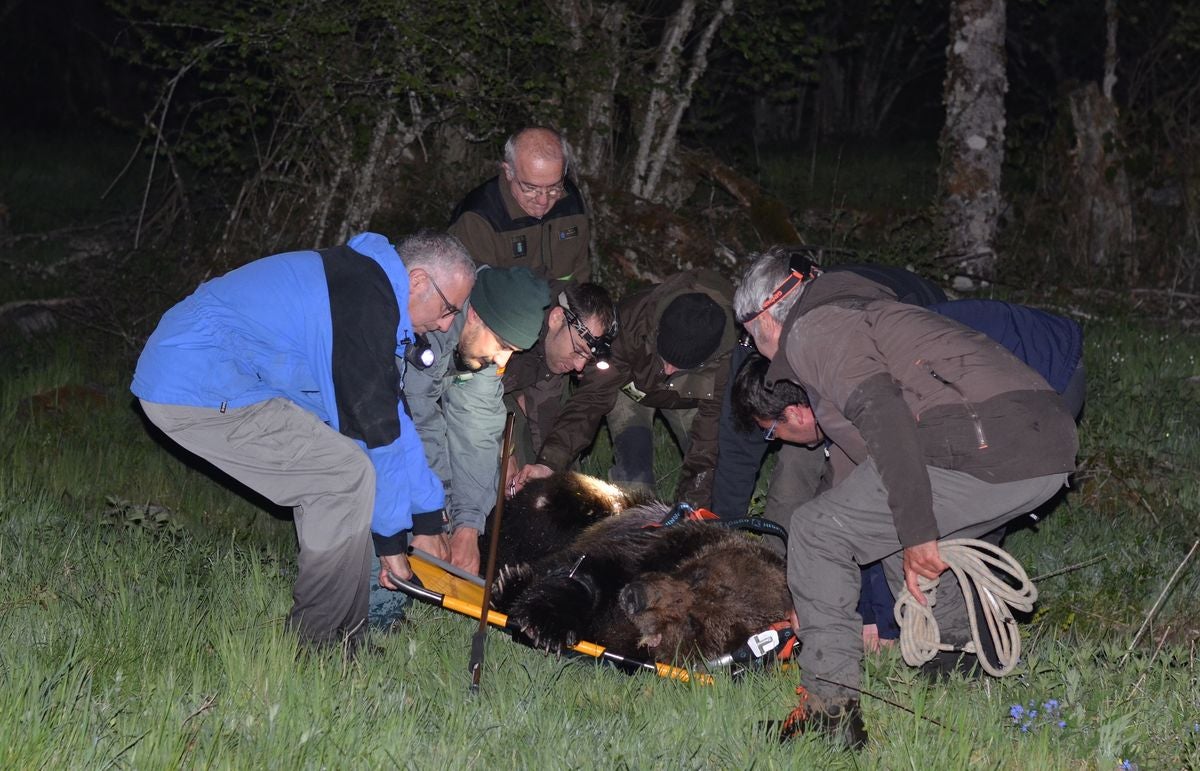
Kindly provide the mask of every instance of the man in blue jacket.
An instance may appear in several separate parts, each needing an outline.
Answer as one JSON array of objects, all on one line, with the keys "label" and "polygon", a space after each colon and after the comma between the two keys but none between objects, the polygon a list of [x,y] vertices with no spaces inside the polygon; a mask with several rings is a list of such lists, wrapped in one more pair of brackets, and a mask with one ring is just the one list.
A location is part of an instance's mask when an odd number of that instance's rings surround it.
[{"label": "man in blue jacket", "polygon": [[381,564],[379,583],[395,589],[387,573],[412,577],[403,550],[407,533],[441,532],[444,488],[429,468],[403,398],[403,355],[418,333],[448,329],[474,285],[474,267],[462,244],[451,236],[422,232],[393,247],[383,235],[357,234],[345,247],[280,254],[260,259],[204,284],[165,314],[141,354],[131,388],[149,419],[175,442],[278,504],[293,507],[299,546],[298,571],[288,623],[304,643],[316,646],[342,644],[353,655],[365,633],[372,535]]}]

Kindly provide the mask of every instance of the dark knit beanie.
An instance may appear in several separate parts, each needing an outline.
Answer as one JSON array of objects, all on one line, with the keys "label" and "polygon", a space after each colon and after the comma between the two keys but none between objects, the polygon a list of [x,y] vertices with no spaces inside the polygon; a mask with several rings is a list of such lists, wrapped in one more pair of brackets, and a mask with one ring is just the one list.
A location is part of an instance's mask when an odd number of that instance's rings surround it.
[{"label": "dark knit beanie", "polygon": [[712,299],[703,293],[690,293],[681,295],[670,302],[662,314],[656,344],[659,355],[668,363],[680,369],[686,370],[696,368],[716,352],[725,330],[726,312]]},{"label": "dark knit beanie", "polygon": [[527,267],[503,268],[485,268],[478,271],[475,284],[470,295],[470,305],[489,328],[505,342],[523,350],[531,348],[537,341],[544,321],[545,311],[550,302],[548,285],[544,280],[536,278]]}]

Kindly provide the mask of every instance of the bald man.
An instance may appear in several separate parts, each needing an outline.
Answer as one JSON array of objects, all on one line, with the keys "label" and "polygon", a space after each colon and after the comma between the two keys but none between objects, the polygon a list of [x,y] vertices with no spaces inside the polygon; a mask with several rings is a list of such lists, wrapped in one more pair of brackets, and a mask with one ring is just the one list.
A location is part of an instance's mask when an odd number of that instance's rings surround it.
[{"label": "bald man", "polygon": [[463,242],[476,262],[502,268],[520,266],[527,267],[537,276],[553,283],[570,280],[584,282],[590,279],[588,214],[579,190],[570,178],[570,150],[558,132],[542,127],[529,127],[511,135],[505,145],[501,173],[468,193],[453,213],[449,231]]}]

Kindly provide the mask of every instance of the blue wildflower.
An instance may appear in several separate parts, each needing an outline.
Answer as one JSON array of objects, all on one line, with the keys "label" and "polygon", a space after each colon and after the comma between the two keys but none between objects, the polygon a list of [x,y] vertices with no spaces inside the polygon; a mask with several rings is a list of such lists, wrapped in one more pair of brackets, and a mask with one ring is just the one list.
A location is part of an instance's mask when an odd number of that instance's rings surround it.
[{"label": "blue wildflower", "polygon": [[1134,767],[1133,763],[1129,759],[1124,759],[1121,765],[1121,769],[1125,771],[1131,771]]},{"label": "blue wildflower", "polygon": [[1060,705],[1059,701],[1055,699],[1051,699],[1043,704],[1043,709],[1048,712],[1054,713],[1058,710]]},{"label": "blue wildflower", "polygon": [[1061,720],[1057,722],[1057,726],[1061,729],[1066,727],[1067,724],[1065,720]]},{"label": "blue wildflower", "polygon": [[1024,715],[1025,710],[1023,706],[1019,704],[1013,704],[1010,709],[1010,715],[1014,722],[1019,721]]}]

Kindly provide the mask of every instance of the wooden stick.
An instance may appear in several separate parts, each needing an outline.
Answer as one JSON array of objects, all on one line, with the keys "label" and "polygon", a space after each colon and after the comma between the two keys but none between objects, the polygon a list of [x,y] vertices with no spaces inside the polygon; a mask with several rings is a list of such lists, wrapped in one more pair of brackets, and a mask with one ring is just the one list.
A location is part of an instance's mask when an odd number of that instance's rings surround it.
[{"label": "wooden stick", "polygon": [[1107,559],[1107,555],[1102,554],[1087,560],[1033,577],[1030,581],[1036,583],[1046,579],[1074,571],[1097,563]]},{"label": "wooden stick", "polygon": [[512,451],[512,438],[515,416],[514,412],[508,412],[503,433],[502,450],[500,459],[499,482],[495,507],[492,517],[492,531],[486,568],[482,609],[486,612],[481,612],[478,629],[473,636],[468,669],[471,675],[470,693],[478,694],[482,668],[486,650],[487,617],[490,606],[491,590],[494,582],[500,529],[507,482],[508,459]]},{"label": "wooden stick", "polygon": [[1141,627],[1121,660],[1121,664],[1124,664],[1164,601],[1170,590],[1183,571],[1189,561],[1200,545],[1200,540],[1196,540],[1190,549],[1174,572],[1146,617]]}]

